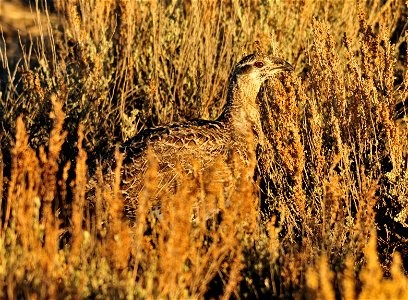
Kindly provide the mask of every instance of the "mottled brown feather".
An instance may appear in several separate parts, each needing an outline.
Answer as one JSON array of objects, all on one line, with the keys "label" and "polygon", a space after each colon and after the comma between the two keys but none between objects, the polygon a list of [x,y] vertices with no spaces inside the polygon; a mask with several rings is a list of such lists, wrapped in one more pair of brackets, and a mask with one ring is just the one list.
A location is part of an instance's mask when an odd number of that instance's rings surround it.
[{"label": "mottled brown feather", "polygon": [[213,121],[207,120],[195,120],[188,122],[153,128],[143,131],[123,144],[120,148],[125,157],[122,171],[124,191],[129,199],[136,199],[143,186],[143,179],[148,163],[147,149],[150,149],[159,164],[159,170],[158,179],[160,187],[170,187],[175,186],[177,174],[175,170],[178,164],[186,173],[193,171],[192,161],[199,161],[200,167],[204,170],[212,166],[217,159],[229,160],[233,154],[238,155],[243,165],[248,164],[249,151],[254,151],[254,146],[264,143],[259,108],[256,98],[262,83],[267,79],[282,71],[293,69],[291,65],[279,58],[273,57],[260,53],[254,53],[243,58],[236,66],[230,78],[227,100],[225,108],[219,118]]}]

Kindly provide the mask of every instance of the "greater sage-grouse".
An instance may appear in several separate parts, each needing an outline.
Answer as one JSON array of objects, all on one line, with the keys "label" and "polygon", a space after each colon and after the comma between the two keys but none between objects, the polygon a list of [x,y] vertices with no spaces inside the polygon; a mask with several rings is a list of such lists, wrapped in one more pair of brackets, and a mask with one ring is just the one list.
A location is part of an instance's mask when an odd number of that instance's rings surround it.
[{"label": "greater sage-grouse", "polygon": [[243,165],[248,164],[248,158],[256,145],[262,144],[264,137],[261,125],[260,110],[257,101],[257,95],[263,82],[279,72],[293,70],[292,66],[287,62],[279,58],[273,57],[260,53],[256,53],[244,57],[236,66],[230,78],[226,105],[221,115],[215,120],[198,120],[161,127],[153,128],[143,131],[123,144],[120,149],[124,156],[122,171],[123,188],[128,197],[132,198],[137,197],[143,187],[144,177],[148,163],[147,153],[149,148],[158,163],[158,187],[169,187],[175,184],[177,176],[176,168],[177,164],[187,173],[192,171],[192,160],[198,162],[202,170],[212,167],[218,158],[228,161],[232,155],[238,156]]}]

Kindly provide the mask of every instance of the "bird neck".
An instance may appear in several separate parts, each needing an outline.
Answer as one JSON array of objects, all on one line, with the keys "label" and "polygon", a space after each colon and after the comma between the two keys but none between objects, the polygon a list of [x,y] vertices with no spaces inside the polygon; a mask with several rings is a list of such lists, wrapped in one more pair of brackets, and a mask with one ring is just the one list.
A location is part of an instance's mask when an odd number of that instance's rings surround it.
[{"label": "bird neck", "polygon": [[258,136],[263,136],[262,132],[257,132],[262,130],[260,124],[260,116],[259,107],[256,100],[261,84],[259,81],[246,80],[240,79],[234,76],[230,84],[228,94],[227,103],[223,112],[218,120],[228,122],[235,128],[235,132],[244,136],[255,133]]}]

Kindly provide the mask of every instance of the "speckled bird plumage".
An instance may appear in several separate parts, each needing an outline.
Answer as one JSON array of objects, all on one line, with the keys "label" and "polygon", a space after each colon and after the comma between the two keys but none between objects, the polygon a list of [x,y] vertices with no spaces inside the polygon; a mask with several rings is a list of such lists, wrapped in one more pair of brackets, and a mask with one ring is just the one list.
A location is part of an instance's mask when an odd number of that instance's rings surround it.
[{"label": "speckled bird plumage", "polygon": [[147,151],[149,147],[159,164],[158,177],[160,186],[171,186],[176,176],[175,168],[177,164],[187,173],[192,170],[191,162],[194,160],[198,161],[203,169],[211,167],[215,160],[220,157],[226,160],[234,153],[238,155],[243,164],[248,163],[249,151],[255,151],[249,146],[263,143],[264,136],[262,130],[260,112],[256,98],[262,83],[281,71],[292,70],[292,66],[282,59],[258,53],[245,56],[236,66],[230,78],[226,105],[221,115],[215,120],[195,120],[188,122],[153,128],[143,131],[123,144],[119,149],[125,156],[122,169],[123,187],[129,197],[136,197],[143,186],[143,176],[147,168]]}]

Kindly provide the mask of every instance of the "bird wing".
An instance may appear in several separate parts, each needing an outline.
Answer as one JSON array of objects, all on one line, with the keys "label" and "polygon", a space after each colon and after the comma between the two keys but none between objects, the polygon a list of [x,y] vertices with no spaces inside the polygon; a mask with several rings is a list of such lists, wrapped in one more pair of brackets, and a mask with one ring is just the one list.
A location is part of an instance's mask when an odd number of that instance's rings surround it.
[{"label": "bird wing", "polygon": [[120,151],[126,155],[125,162],[130,159],[133,160],[145,152],[149,145],[156,151],[163,152],[170,151],[182,151],[183,149],[190,148],[202,148],[219,140],[220,130],[222,124],[217,121],[212,121],[196,119],[186,123],[180,123],[162,127],[156,127],[145,130],[121,145]]}]

